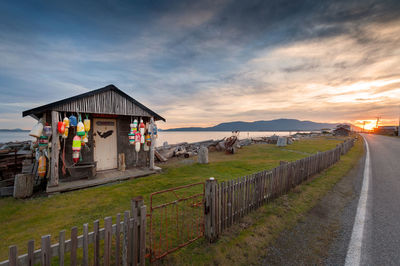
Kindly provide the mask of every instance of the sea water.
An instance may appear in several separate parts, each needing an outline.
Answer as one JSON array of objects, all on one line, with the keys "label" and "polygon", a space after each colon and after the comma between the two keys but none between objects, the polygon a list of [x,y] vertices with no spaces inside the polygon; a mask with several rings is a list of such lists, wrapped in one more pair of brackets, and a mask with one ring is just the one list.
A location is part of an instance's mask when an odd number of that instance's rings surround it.
[{"label": "sea water", "polygon": [[[168,142],[168,144],[174,144],[182,142],[186,142],[190,143],[213,139],[214,140],[218,140],[229,137],[233,134],[228,131],[209,131],[205,132],[193,131],[189,132],[167,131],[158,131],[158,137],[156,141],[156,146],[161,146],[164,142]],[[15,141],[35,140],[31,137],[30,137],[28,132],[0,132],[0,143]],[[239,139],[243,139],[251,137],[264,137],[271,136],[275,134],[281,136],[287,136],[292,133],[297,133],[294,131],[291,132],[287,131],[278,131],[274,132],[270,131],[257,131],[253,132],[239,132]]]}]

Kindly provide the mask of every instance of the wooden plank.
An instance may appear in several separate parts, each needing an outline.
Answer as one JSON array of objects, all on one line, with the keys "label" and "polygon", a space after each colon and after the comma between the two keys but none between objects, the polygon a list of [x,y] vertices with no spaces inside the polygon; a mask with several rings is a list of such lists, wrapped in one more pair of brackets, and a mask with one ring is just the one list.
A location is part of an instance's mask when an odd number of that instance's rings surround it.
[{"label": "wooden plank", "polygon": [[140,265],[144,266],[145,264],[146,246],[146,206],[141,206],[140,211],[140,257],[139,259]]},{"label": "wooden plank", "polygon": [[50,266],[51,264],[51,254],[50,245],[51,247],[50,239],[50,235],[45,235],[47,236],[42,236],[41,241],[41,265],[44,266]]},{"label": "wooden plank", "polygon": [[34,264],[34,251],[35,253],[34,244],[34,240],[29,240],[28,243],[28,250],[26,262],[26,265],[31,266],[35,265]]},{"label": "wooden plank", "polygon": [[76,266],[77,264],[77,254],[78,238],[77,240],[78,233],[78,229],[75,225],[71,230],[71,244],[70,261],[70,265],[72,266]]},{"label": "wooden plank", "polygon": [[139,232],[140,228],[140,207],[144,205],[142,197],[136,197],[131,200],[131,207],[133,220],[132,235],[132,244],[131,246],[132,250],[131,255],[132,253],[132,261],[133,265],[137,265],[139,259],[140,249],[140,242],[139,244],[140,238]]},{"label": "wooden plank", "polygon": [[115,251],[115,265],[120,265],[120,235],[121,219],[121,215],[119,212],[116,217],[116,230],[115,234],[116,236],[115,240],[116,244]]},{"label": "wooden plank", "polygon": [[65,247],[65,238],[66,230],[61,230],[59,234],[59,248],[58,253],[59,261],[59,265],[63,266],[64,265]]},{"label": "wooden plank", "polygon": [[59,169],[58,165],[59,161],[59,139],[57,129],[57,124],[59,121],[59,113],[56,111],[51,111],[51,126],[52,126],[51,149],[50,171],[51,175],[49,182],[49,186],[57,186],[59,183]]},{"label": "wooden plank", "polygon": [[129,248],[128,250],[129,242],[129,223],[130,215],[129,211],[125,211],[124,214],[123,233],[122,255],[122,264],[123,266],[127,266],[128,264],[128,256]]},{"label": "wooden plank", "polygon": [[133,239],[137,239],[137,236],[133,234],[135,232],[134,228],[137,228],[137,225],[135,220],[133,219],[135,218],[130,218],[129,221],[129,229],[128,236],[129,234],[128,245],[128,265],[137,265],[137,261],[138,261],[136,241]]},{"label": "wooden plank", "polygon": [[83,256],[82,265],[86,266],[89,265],[89,258],[88,241],[88,225],[86,222],[83,226]]},{"label": "wooden plank", "polygon": [[9,265],[12,266],[16,266],[18,265],[17,258],[18,260],[17,250],[17,246],[15,245],[9,247]]},{"label": "wooden plank", "polygon": [[99,220],[95,220],[94,223],[94,246],[94,265],[97,266],[100,264],[100,255],[99,257],[100,249],[100,241],[99,224]]},{"label": "wooden plank", "polygon": [[105,266],[109,266],[110,264],[111,256],[111,252],[112,234],[112,217],[106,217],[104,220],[105,225],[105,229],[104,248],[104,264]]},{"label": "wooden plank", "polygon": [[225,198],[226,192],[226,187],[225,182],[222,182],[221,185],[221,193],[222,191],[221,200],[221,220],[222,218],[221,225],[221,230],[223,231],[225,229],[226,215],[226,196]]}]

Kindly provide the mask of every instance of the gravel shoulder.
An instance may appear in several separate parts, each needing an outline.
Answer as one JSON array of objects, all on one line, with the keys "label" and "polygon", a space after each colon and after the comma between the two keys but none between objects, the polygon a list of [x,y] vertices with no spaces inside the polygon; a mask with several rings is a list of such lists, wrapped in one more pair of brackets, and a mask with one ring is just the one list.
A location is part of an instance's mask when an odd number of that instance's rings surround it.
[{"label": "gravel shoulder", "polygon": [[359,161],[356,166],[337,183],[332,190],[325,195],[316,206],[309,211],[295,226],[288,230],[283,231],[272,245],[270,245],[266,250],[265,256],[262,260],[261,265],[344,265],[348,244],[350,239],[359,196],[359,192],[361,188],[365,155]]}]

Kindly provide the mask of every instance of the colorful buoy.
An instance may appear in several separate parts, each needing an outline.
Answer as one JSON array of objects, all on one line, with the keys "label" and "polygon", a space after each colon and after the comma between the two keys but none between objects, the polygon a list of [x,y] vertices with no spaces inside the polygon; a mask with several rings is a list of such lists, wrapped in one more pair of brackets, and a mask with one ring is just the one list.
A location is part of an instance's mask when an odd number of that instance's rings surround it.
[{"label": "colorful buoy", "polygon": [[80,121],[79,123],[78,121],[77,128],[77,135],[80,136],[84,136],[85,134],[85,129],[84,124]]},{"label": "colorful buoy", "polygon": [[78,151],[78,153],[81,149],[81,137],[77,136],[76,135],[73,139],[72,148],[73,151]]},{"label": "colorful buoy", "polygon": [[67,138],[68,138],[69,129],[67,126],[64,130],[64,132],[62,136],[62,138],[66,139]]},{"label": "colorful buoy", "polygon": [[46,157],[43,155],[42,154],[39,158],[38,173],[39,177],[43,178],[44,176],[45,178],[46,172]]},{"label": "colorful buoy", "polygon": [[72,156],[73,161],[74,163],[78,163],[80,158],[80,152],[78,151],[73,151]]},{"label": "colorful buoy", "polygon": [[63,133],[64,135],[65,130],[66,126],[65,128],[65,123],[61,121],[57,123],[57,129],[58,133],[62,135]]},{"label": "colorful buoy", "polygon": [[77,126],[77,122],[78,124],[77,119],[74,115],[73,116],[72,114],[69,118],[69,125],[72,126]]},{"label": "colorful buoy", "polygon": [[65,125],[65,128],[69,128],[70,125],[69,120],[67,117],[64,117],[63,121]]}]

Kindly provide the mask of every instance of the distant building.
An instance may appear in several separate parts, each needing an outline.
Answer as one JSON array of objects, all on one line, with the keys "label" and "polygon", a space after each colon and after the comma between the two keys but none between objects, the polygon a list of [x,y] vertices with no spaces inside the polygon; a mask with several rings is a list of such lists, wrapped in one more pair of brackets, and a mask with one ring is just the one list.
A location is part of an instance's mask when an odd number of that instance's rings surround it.
[{"label": "distant building", "polygon": [[398,127],[396,126],[379,126],[379,127],[374,129],[374,133],[376,134],[387,135],[397,135],[398,133]]},{"label": "distant building", "polygon": [[349,136],[351,131],[351,129],[350,125],[345,124],[341,124],[337,126],[335,130],[333,130],[333,134],[336,136]]},{"label": "distant building", "polygon": [[328,134],[332,133],[332,129],[328,128],[323,128],[322,130],[321,128],[321,133],[324,134]]}]

